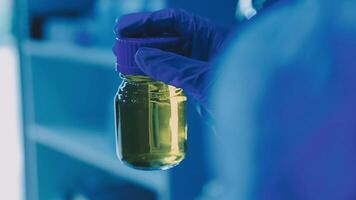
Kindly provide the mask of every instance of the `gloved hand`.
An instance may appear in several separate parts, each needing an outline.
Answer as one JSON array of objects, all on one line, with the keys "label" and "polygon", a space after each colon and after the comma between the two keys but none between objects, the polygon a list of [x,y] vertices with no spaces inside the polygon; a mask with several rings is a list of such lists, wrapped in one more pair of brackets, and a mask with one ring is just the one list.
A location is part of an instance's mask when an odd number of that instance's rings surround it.
[{"label": "gloved hand", "polygon": [[206,19],[191,14],[183,10],[171,9],[165,9],[156,12],[150,13],[145,12],[126,15],[117,20],[115,31],[117,37],[136,37],[159,36],[163,33],[173,33],[188,38],[192,48],[192,53],[190,58],[153,48],[141,48],[136,52],[135,60],[142,71],[153,79],[181,88],[190,96],[196,99],[202,106],[206,107],[207,93],[212,83],[210,76],[210,62],[215,55],[219,52],[228,34],[228,29],[216,26]]}]

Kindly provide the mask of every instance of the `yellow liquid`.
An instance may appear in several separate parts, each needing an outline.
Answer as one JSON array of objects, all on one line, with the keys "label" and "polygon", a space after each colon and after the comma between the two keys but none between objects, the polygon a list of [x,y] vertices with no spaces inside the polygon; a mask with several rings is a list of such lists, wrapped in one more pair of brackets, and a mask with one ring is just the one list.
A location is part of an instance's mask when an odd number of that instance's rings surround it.
[{"label": "yellow liquid", "polygon": [[[147,170],[168,169],[178,164],[184,159],[186,150],[187,128],[185,114],[185,108],[186,98],[182,90],[156,81],[146,81],[139,83],[124,82],[120,87],[117,95],[115,99],[117,132],[117,141],[120,158],[124,163],[134,168]],[[133,79],[136,77],[130,77],[131,81]]]}]

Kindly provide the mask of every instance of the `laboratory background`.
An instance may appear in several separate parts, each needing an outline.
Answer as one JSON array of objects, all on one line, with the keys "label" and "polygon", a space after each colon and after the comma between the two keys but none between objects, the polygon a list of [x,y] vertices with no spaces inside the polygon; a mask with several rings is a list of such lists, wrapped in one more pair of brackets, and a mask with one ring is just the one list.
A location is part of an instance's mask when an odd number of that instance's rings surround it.
[{"label": "laboratory background", "polygon": [[[356,25],[356,0],[331,1],[327,0],[144,0],[0,0],[0,200],[7,200],[249,200],[253,199],[280,200],[356,200],[356,141],[355,137],[356,95],[355,73]],[[165,166],[144,166],[139,160],[136,166],[154,170],[135,169],[135,163],[123,159],[120,155],[142,148],[139,142],[145,143],[144,137],[121,142],[116,127],[117,112],[117,103],[119,98],[118,87],[126,89],[127,77],[119,75],[117,71],[121,48],[126,48],[120,33],[136,35],[140,27],[166,29],[173,12],[179,20],[181,32],[197,27],[206,34],[193,33],[195,42],[217,49],[189,49],[209,58],[203,61],[144,47],[150,59],[165,63],[167,55],[182,68],[160,68],[162,77],[169,79],[174,72],[182,76],[172,80],[191,90],[186,90],[187,98],[180,93],[183,109],[173,99],[163,114],[156,111],[150,121],[170,113],[169,118],[159,118],[167,127],[158,127],[172,132],[169,137],[178,136],[178,129],[183,133],[182,137],[174,139],[162,136],[151,141],[176,142],[174,148],[181,150],[184,160]],[[156,11],[167,8],[181,8],[160,12],[150,18],[141,17],[147,15],[125,15],[131,13]],[[125,124],[130,129],[148,131],[130,119],[120,124],[121,132]],[[164,32],[162,35],[175,45],[181,39]],[[128,107],[124,114],[130,118],[139,111]],[[136,63],[146,63],[139,58],[141,50],[135,52]],[[143,112],[148,112],[149,105],[143,104]],[[120,142],[128,148],[116,148]],[[213,51],[218,56],[210,60]],[[203,78],[199,79],[199,74],[209,74]],[[173,88],[162,83],[162,88]]]},{"label": "laboratory background", "polygon": [[0,179],[0,199],[15,200],[21,199],[36,200],[75,200],[156,199],[201,199],[210,189],[209,142],[205,136],[211,134],[209,129],[196,110],[196,102],[188,100],[187,116],[189,127],[189,154],[181,164],[167,171],[142,171],[129,168],[120,162],[116,155],[113,100],[118,86],[121,81],[115,70],[115,59],[112,49],[115,37],[113,30],[116,18],[128,13],[143,11],[153,11],[169,7],[181,8],[209,18],[216,22],[231,27],[236,21],[235,13],[236,1],[226,0],[222,3],[217,0],[192,1],[188,0],[71,0],[53,1],[49,0],[0,0],[0,88],[1,93],[0,108],[0,152],[1,156]]}]

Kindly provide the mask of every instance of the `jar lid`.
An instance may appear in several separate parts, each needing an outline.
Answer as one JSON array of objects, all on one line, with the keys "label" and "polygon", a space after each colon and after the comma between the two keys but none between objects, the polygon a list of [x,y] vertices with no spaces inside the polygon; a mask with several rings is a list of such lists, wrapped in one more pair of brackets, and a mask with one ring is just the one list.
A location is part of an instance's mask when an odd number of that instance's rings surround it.
[{"label": "jar lid", "polygon": [[158,49],[175,53],[182,55],[188,55],[188,44],[186,39],[182,37],[170,36],[165,36],[163,37],[155,37],[133,38],[118,38],[113,49],[115,55],[117,60],[116,63],[116,71],[117,71],[125,75],[145,75],[140,69],[137,65],[135,61],[135,55],[138,49],[144,47],[156,48]]}]

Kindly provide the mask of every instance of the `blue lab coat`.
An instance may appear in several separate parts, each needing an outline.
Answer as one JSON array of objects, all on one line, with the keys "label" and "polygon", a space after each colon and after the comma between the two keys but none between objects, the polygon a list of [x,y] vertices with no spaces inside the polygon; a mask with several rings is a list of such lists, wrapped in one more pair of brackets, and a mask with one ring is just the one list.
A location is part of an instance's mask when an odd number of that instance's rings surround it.
[{"label": "blue lab coat", "polygon": [[213,146],[211,150],[212,160],[216,174],[214,180],[209,186],[211,199],[252,200],[356,200],[356,0],[304,0],[286,1],[282,0],[268,8],[239,29],[229,42],[229,45],[215,63],[216,71],[216,83],[211,93],[212,106],[216,125],[216,134],[210,139]]}]

